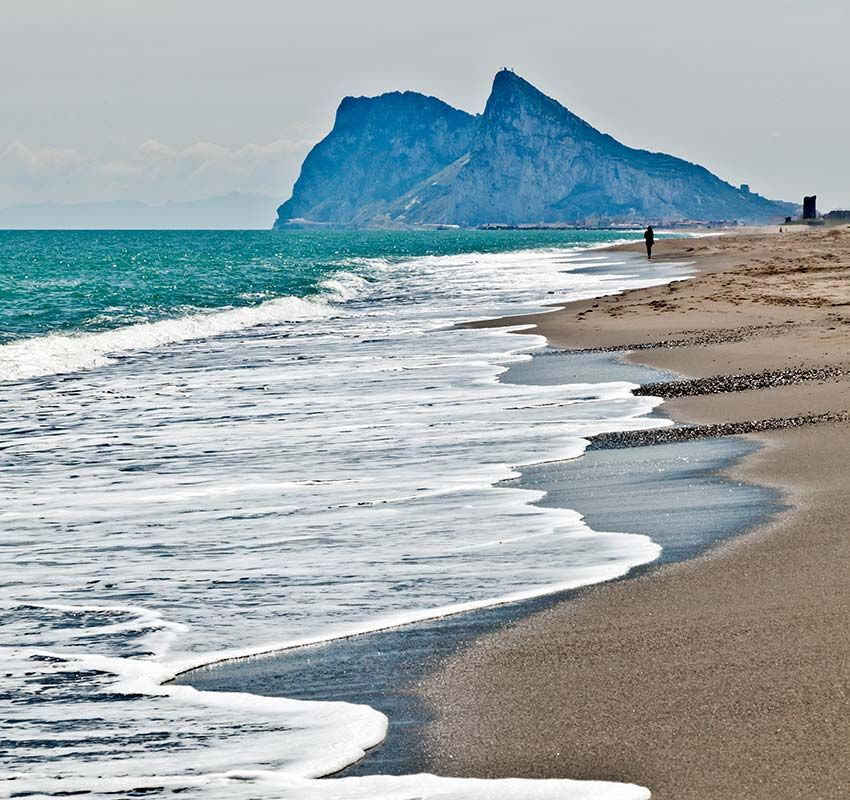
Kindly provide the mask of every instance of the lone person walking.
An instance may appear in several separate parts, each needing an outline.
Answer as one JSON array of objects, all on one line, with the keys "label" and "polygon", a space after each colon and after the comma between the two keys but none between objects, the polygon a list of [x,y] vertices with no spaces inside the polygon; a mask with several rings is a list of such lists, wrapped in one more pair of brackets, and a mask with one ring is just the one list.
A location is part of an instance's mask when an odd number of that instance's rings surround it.
[{"label": "lone person walking", "polygon": [[645,244],[646,242],[647,258],[651,259],[652,248],[654,244],[654,234],[652,226],[648,226],[644,234]]}]

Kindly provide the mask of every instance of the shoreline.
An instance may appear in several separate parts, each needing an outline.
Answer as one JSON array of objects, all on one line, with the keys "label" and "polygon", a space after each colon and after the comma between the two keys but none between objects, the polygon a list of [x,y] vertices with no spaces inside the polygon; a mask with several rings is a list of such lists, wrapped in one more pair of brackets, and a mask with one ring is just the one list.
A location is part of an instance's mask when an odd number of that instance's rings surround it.
[{"label": "shoreline", "polygon": [[[465,257],[444,263],[449,302],[434,301],[438,323],[416,296],[402,325],[392,324],[400,309],[393,293],[378,298],[378,323],[369,313],[319,325],[331,334],[342,329],[343,347],[311,348],[287,330],[264,330],[120,361],[104,370],[34,382],[23,399],[24,420],[57,417],[67,457],[92,469],[59,472],[49,451],[31,447],[34,473],[49,478],[38,490],[76,496],[75,560],[100,570],[100,532],[117,539],[103,566],[127,579],[77,588],[75,575],[50,558],[43,564],[52,577],[47,597],[38,585],[26,585],[38,605],[53,594],[64,600],[95,591],[103,606],[21,609],[37,625],[40,644],[62,646],[66,636],[90,637],[85,652],[68,659],[86,675],[81,695],[93,681],[124,690],[129,672],[134,692],[111,695],[100,713],[132,734],[145,723],[147,696],[157,696],[170,724],[163,741],[176,743],[185,731],[203,730],[204,740],[221,753],[221,766],[285,764],[309,749],[309,775],[326,774],[358,759],[384,736],[386,717],[373,709],[320,705],[306,717],[297,703],[265,701],[237,689],[238,697],[204,696],[177,685],[162,687],[160,681],[188,666],[287,646],[300,631],[310,635],[310,614],[331,632],[332,620],[377,621],[407,622],[424,607],[445,614],[447,601],[508,599],[609,578],[657,555],[658,548],[645,538],[612,533],[588,546],[578,514],[527,508],[537,495],[491,490],[494,485],[516,474],[508,465],[579,453],[582,434],[628,424],[657,405],[655,400],[630,397],[626,383],[590,394],[584,387],[498,386],[497,375],[520,358],[516,340],[505,332],[482,335],[439,327],[442,344],[417,346],[416,338],[440,322],[507,309],[540,309],[540,271],[578,297],[611,285],[611,275],[558,279],[578,248],[496,256],[469,293]],[[171,457],[183,446],[198,459],[191,462],[217,499],[211,506],[191,489],[174,488]],[[377,468],[399,462],[392,481],[309,481],[310,489],[300,489],[305,471],[330,479],[347,476],[346,462],[362,467],[374,455]],[[87,503],[115,473],[109,485],[138,491],[103,521],[99,506]],[[318,437],[310,396],[317,393],[349,401],[332,405],[345,412]],[[125,449],[91,463],[87,446],[91,438],[116,436],[136,445],[129,458]],[[148,780],[143,737],[130,746],[127,781]],[[647,269],[636,260],[617,258],[618,286],[639,285]],[[31,511],[26,483],[13,493],[12,507],[41,532],[44,516]],[[348,339],[355,338],[357,356],[382,367],[376,356],[395,359],[390,370],[350,370]],[[108,602],[137,598],[133,584],[159,589],[147,597],[163,612]],[[155,412],[157,436],[143,436],[132,415],[141,406]],[[75,776],[78,759],[59,756],[45,782]],[[182,395],[193,394],[199,403],[168,402],[174,374],[182,375]],[[283,501],[295,496],[314,517],[292,520]],[[393,538],[371,534],[396,531],[399,518],[407,522],[409,535],[396,540],[402,553],[392,553]],[[115,640],[91,618],[113,622],[116,614],[127,631]],[[398,409],[415,408],[422,436],[413,435]],[[300,532],[327,532],[318,548],[302,548]],[[517,536],[500,548],[504,523],[486,524],[490,514],[506,521]],[[407,403],[387,403],[374,385],[414,388],[389,394]],[[171,551],[172,529],[193,541],[191,548]],[[54,664],[52,655],[35,679],[49,687]],[[537,537],[560,524],[578,537]],[[68,538],[58,524],[45,531],[44,542]],[[401,373],[399,385],[375,381],[378,372]],[[574,403],[575,424],[563,425],[561,406]],[[271,713],[243,730],[244,712]],[[33,720],[47,730],[51,723],[49,704]],[[154,543],[133,533],[143,525],[156,530]],[[347,431],[351,409],[366,426]],[[420,475],[416,462],[433,459],[433,468]],[[265,484],[257,473],[292,479]],[[328,369],[314,368],[323,359],[314,355],[328,355]],[[39,759],[40,742],[25,750]],[[219,385],[210,393],[209,374],[215,374]],[[199,588],[210,603],[194,603]],[[485,547],[471,556],[464,544]],[[540,571],[540,552],[552,567]],[[458,413],[458,402],[469,400],[467,412]],[[474,512],[480,493],[484,517]],[[279,450],[281,432],[291,447]],[[250,472],[240,472],[250,452]],[[221,703],[236,713],[219,715]],[[165,635],[147,638],[148,627]],[[169,769],[183,775],[180,760]],[[313,448],[317,438],[329,449]]]},{"label": "shoreline", "polygon": [[[357,694],[346,694],[332,682],[324,686],[298,686],[299,681],[290,682],[286,673],[291,673],[292,665],[306,660],[310,669],[315,669],[319,660],[319,671],[324,670],[322,651],[330,651],[330,661],[338,654],[343,660],[347,660],[350,652],[358,650],[360,639],[375,643],[375,647],[382,651],[389,648],[383,643],[396,637],[393,628],[386,631],[364,632],[354,639],[347,638],[320,643],[302,648],[304,654],[293,649],[285,651],[277,650],[279,657],[271,653],[252,656],[248,659],[227,659],[230,663],[220,663],[182,674],[173,682],[213,691],[249,691],[253,694],[288,697],[295,699],[342,699],[363,703],[383,711],[389,716],[391,726],[399,717],[395,708],[387,708],[381,703]],[[468,611],[461,616],[472,619],[465,623],[458,623],[457,627],[466,629],[463,635],[454,639],[450,649],[456,649],[469,640],[487,632],[487,627],[501,627],[519,618],[537,612],[574,593],[575,589],[557,591],[549,590],[537,600],[494,605],[487,603],[488,610],[482,612]],[[575,370],[570,378],[553,381],[544,380],[540,383],[591,383],[628,380],[636,384],[667,379],[670,375],[669,370],[662,371],[631,367],[609,354],[593,358],[584,353],[577,356],[571,368]],[[705,533],[702,538],[695,536],[692,543],[684,543],[677,548],[665,548],[664,557],[687,558],[707,547],[717,538],[740,535],[743,530],[753,525],[754,521],[745,515],[727,514],[727,521],[721,530]],[[687,461],[688,456],[694,456],[695,464],[705,457],[705,452],[712,453],[718,465],[739,458],[742,454],[738,445],[730,443],[717,447],[695,448],[670,447],[670,460]],[[395,749],[385,741],[355,765],[335,775],[376,774],[374,763],[385,764],[388,758],[386,752]],[[726,481],[716,476],[715,466],[692,470],[691,481],[695,489],[701,485],[716,485],[715,493],[734,492],[736,487],[730,485],[725,489]],[[540,367],[552,362],[571,363],[567,357],[537,359],[538,352],[530,361],[515,364],[499,378],[509,383],[526,383],[529,376],[513,381],[513,374],[526,372],[526,368],[535,364]],[[632,275],[635,266],[631,260],[616,259],[616,266],[597,265],[596,269],[608,275],[613,269]],[[597,524],[592,516],[589,523],[595,531],[625,531],[624,525],[618,522]],[[577,509],[584,514],[589,510],[584,501],[550,505],[559,508]],[[432,623],[415,622],[405,627],[415,632],[417,628],[424,631],[440,627],[440,621]],[[391,671],[388,680],[382,684],[382,692],[389,685],[396,690],[401,684]],[[764,517],[773,512],[776,507],[769,504],[765,495]],[[654,560],[639,569],[654,569],[658,565]],[[476,617],[493,617],[492,623],[485,621],[480,623]],[[664,475],[656,480],[658,484],[670,482]],[[568,469],[575,469],[574,461],[564,462]],[[729,501],[716,501],[718,509]],[[648,517],[647,509],[643,507],[639,513]],[[402,769],[398,774],[409,773],[411,769]],[[587,458],[578,460],[584,464],[592,460]],[[603,360],[607,365],[599,374]],[[582,267],[582,271],[589,271],[591,267]],[[711,502],[708,498],[702,498],[701,502]],[[533,464],[528,471],[536,469]],[[591,252],[600,249],[591,247]],[[645,534],[651,531],[637,531]],[[415,771],[423,771],[417,766]]]},{"label": "shoreline", "polygon": [[[845,669],[850,650],[843,623],[850,608],[842,586],[850,549],[841,532],[850,529],[842,473],[850,432],[845,422],[831,422],[754,434],[763,447],[735,470],[735,476],[786,492],[796,510],[689,561],[659,567],[652,575],[587,588],[576,599],[469,644],[427,679],[421,689],[435,717],[427,732],[432,761],[449,775],[597,778],[647,785],[658,799],[845,797],[850,786],[850,694]],[[845,229],[690,240],[659,240],[656,253],[663,258],[694,258],[699,273],[687,281],[564,306],[553,312],[473,325],[532,325],[557,349],[633,349],[627,360],[703,380],[715,376],[746,376],[792,368],[802,371],[786,385],[740,386],[724,395],[695,393],[666,400],[662,410],[684,425],[730,425],[824,413],[842,416],[850,409],[850,383],[846,376],[850,322],[850,233]]]},{"label": "shoreline", "polygon": [[[287,649],[214,663],[179,674],[172,682],[205,691],[239,691],[264,696],[352,702],[376,708],[389,718],[389,735],[356,762],[326,778],[362,777],[440,772],[423,746],[421,733],[428,721],[417,687],[440,662],[473,641],[581,596],[587,586],[557,591],[550,591],[529,599],[489,604],[481,608]],[[579,458],[516,467],[520,475],[497,484],[502,489],[514,488],[546,492],[534,505],[578,510],[594,532],[626,530],[629,517],[640,516],[644,523],[628,532],[651,537],[664,547],[660,558],[643,564],[612,580],[616,583],[651,574],[663,564],[690,560],[718,543],[740,537],[759,523],[785,511],[778,493],[728,477],[728,470],[753,450],[753,446],[734,436],[725,440],[671,443],[654,448],[652,475],[641,478],[636,452],[586,452]],[[545,352],[512,366],[501,378],[512,383],[532,380],[548,383],[554,363],[575,372],[567,383],[583,381],[601,368],[600,361],[609,362],[600,380],[611,380],[630,368],[609,354],[593,357],[582,354],[552,358]],[[722,521],[714,525],[700,524],[686,541],[677,535],[683,516],[668,504],[645,504],[645,496],[670,495],[681,492]],[[635,382],[664,378],[669,374],[633,366],[628,377]],[[742,505],[751,504],[756,512],[741,514]]]}]

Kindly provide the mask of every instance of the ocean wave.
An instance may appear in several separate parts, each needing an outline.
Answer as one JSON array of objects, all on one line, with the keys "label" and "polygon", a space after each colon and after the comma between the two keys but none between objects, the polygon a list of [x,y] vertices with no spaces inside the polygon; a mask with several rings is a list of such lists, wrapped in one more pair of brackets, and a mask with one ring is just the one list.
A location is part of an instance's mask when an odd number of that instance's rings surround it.
[{"label": "ocean wave", "polygon": [[[622,242],[615,241],[579,248],[539,248],[499,253],[471,252],[458,255],[426,255],[394,261],[381,257],[354,259],[319,282],[315,293],[304,297],[290,296],[274,297],[250,306],[215,309],[149,322],[136,322],[107,330],[54,333],[16,340],[0,346],[0,382],[12,382],[53,375],[67,374],[106,366],[115,361],[115,356],[233,333],[259,326],[321,319],[346,313],[341,306],[366,294],[373,282],[352,270],[376,273],[392,269],[407,273],[412,285],[428,282],[434,269],[492,266],[501,262],[519,265],[549,267],[553,262],[565,259],[568,264],[580,264],[577,252],[587,252]],[[239,294],[241,300],[259,300],[270,297],[267,292]],[[108,321],[115,318],[99,315],[90,322]],[[539,277],[525,269],[525,276],[536,283]],[[518,277],[524,270],[516,270]]]},{"label": "ocean wave", "polygon": [[[116,696],[167,698],[187,710],[194,707],[247,719],[279,719],[272,736],[251,736],[245,763],[279,763],[275,769],[239,768],[216,772],[213,761],[194,752],[191,772],[145,774],[146,758],[137,756],[137,770],[132,776],[97,763],[95,773],[61,777],[23,773],[0,776],[0,780],[14,780],[17,789],[47,795],[75,790],[98,796],[151,789],[226,791],[231,797],[256,796],[257,791],[287,790],[302,800],[391,800],[414,793],[420,798],[466,800],[649,800],[649,790],[633,784],[565,779],[544,781],[522,780],[474,781],[429,775],[377,776],[317,781],[360,760],[368,750],[385,740],[390,722],[384,714],[366,705],[340,701],[301,700],[239,692],[206,691],[169,682],[184,672],[228,661],[254,658],[529,599],[613,579],[658,557],[662,549],[645,535],[593,532],[577,512],[566,509],[547,509],[542,513],[551,519],[553,529],[569,530],[572,537],[591,539],[608,558],[580,569],[565,569],[572,576],[562,581],[481,599],[389,614],[346,627],[329,634],[172,658],[167,655],[178,636],[188,630],[185,625],[168,621],[161,613],[137,606],[75,605],[56,603],[32,603],[28,607],[54,611],[78,621],[87,614],[104,618],[91,628],[98,636],[133,633],[155,656],[143,659],[88,652],[71,653],[37,647],[21,655],[46,659],[47,673],[98,673],[114,676],[108,691]],[[524,490],[527,499],[508,501],[524,503],[540,494]],[[69,645],[80,638],[84,628],[66,638]],[[295,736],[283,745],[282,731]],[[229,753],[231,767],[241,759]],[[58,623],[64,628],[68,624],[63,616]]]},{"label": "ocean wave", "polygon": [[218,336],[263,325],[305,321],[342,315],[345,311],[337,305],[355,297],[362,284],[340,276],[327,283],[322,294],[304,298],[291,296],[279,297],[257,305],[194,314],[177,318],[135,324],[106,331],[63,334],[56,333],[12,342],[0,347],[0,381],[15,381],[51,375],[70,373],[104,366],[113,362],[116,355]]},{"label": "ocean wave", "polygon": [[362,295],[369,285],[369,281],[361,276],[353,273],[340,271],[318,283],[323,297],[327,302],[345,303]]}]

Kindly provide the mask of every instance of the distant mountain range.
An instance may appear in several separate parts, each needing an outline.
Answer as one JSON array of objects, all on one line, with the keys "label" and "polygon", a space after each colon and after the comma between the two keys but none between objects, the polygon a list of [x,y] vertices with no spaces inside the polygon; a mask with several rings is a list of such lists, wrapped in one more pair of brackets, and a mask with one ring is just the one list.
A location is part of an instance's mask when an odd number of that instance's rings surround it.
[{"label": "distant mountain range", "polygon": [[22,204],[0,210],[0,229],[261,229],[268,229],[274,220],[274,200],[261,195],[235,192],[226,195],[194,201],[172,202],[155,206],[136,201],[97,202],[71,204],[54,203]]},{"label": "distant mountain range", "polygon": [[339,106],[332,132],[307,155],[291,198],[278,209],[277,227],[324,224],[363,227],[407,225],[499,225],[645,223],[730,220],[766,223],[797,212],[794,204],[769,200],[744,188],[734,187],[698,165],[668,155],[630,148],[602,133],[508,69],[497,74],[483,115],[474,116],[416,92],[395,92],[372,98],[345,98]]}]

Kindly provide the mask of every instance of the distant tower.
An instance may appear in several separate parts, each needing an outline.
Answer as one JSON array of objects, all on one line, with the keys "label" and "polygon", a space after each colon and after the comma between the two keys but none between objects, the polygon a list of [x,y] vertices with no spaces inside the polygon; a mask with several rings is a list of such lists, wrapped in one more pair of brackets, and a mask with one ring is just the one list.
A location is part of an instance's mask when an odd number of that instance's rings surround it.
[{"label": "distant tower", "polygon": [[749,184],[744,183],[740,185],[740,190],[741,192],[746,194],[750,194],[751,192]]},{"label": "distant tower", "polygon": [[809,196],[804,197],[803,208],[803,220],[813,220],[817,219],[817,214],[816,205],[817,195]]}]

